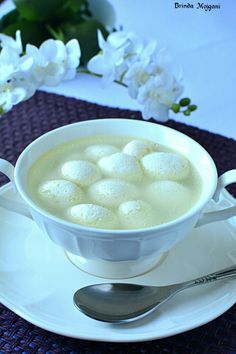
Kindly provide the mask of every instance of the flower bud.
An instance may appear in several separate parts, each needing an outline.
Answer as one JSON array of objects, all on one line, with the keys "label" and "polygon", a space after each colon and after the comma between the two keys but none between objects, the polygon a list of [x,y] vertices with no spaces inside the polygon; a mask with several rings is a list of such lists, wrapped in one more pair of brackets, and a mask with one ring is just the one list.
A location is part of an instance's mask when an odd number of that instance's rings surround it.
[{"label": "flower bud", "polygon": [[182,98],[179,102],[180,106],[184,107],[189,105],[191,101],[190,100],[189,98]]}]

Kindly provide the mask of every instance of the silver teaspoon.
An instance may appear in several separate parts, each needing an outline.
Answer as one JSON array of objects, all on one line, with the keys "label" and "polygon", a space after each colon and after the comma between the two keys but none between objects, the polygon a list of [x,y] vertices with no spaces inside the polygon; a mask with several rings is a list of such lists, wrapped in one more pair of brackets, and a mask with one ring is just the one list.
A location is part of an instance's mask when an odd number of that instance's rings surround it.
[{"label": "silver teaspoon", "polygon": [[121,283],[112,283],[96,284],[84,287],[76,291],[73,298],[75,306],[86,315],[94,319],[105,322],[116,323],[123,323],[133,321],[143,317],[149,314],[158,308],[162,304],[179,292],[197,285],[207,284],[214,281],[234,277],[236,274],[236,265],[215,272],[186,282],[164,286],[148,286],[135,284]]}]

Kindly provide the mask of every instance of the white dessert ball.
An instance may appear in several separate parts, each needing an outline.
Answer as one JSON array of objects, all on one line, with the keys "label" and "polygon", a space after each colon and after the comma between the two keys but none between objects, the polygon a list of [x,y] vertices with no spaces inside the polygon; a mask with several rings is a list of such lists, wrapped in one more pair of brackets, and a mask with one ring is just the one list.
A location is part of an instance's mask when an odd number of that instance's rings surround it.
[{"label": "white dessert ball", "polygon": [[130,229],[135,229],[149,227],[154,225],[157,223],[153,209],[153,207],[148,203],[144,201],[140,200],[131,200],[133,201],[128,201],[123,203],[119,206],[118,213],[121,222],[125,228]]},{"label": "white dessert ball", "polygon": [[53,180],[47,181],[40,185],[38,191],[40,198],[46,202],[56,207],[67,207],[82,202],[83,197],[83,193],[81,189],[77,185],[72,182],[66,180],[60,179],[56,179],[58,180]]},{"label": "white dessert ball", "polygon": [[137,158],[138,159],[140,159],[147,154],[148,154],[154,151],[154,143],[144,141],[140,140],[132,140],[128,144],[127,143],[123,149],[123,152],[127,154],[131,155]]},{"label": "white dessert ball", "polygon": [[160,152],[155,152],[142,157],[142,165],[145,172],[148,176],[156,179],[165,180],[174,180],[176,181],[185,179],[189,175],[190,171],[190,165],[187,159],[181,155],[176,153]]},{"label": "white dessert ball", "polygon": [[98,205],[92,204],[80,204],[74,206],[69,209],[69,217],[73,222],[90,227],[101,228],[113,229],[117,227],[118,223],[117,217],[116,216],[113,212],[108,209]]},{"label": "white dessert ball", "polygon": [[87,186],[95,182],[99,179],[101,178],[101,174],[97,166],[93,163],[88,161],[79,160],[75,160],[73,161],[69,161],[64,163],[61,167],[61,172],[64,178],[68,179],[68,180],[72,181],[81,186]]},{"label": "white dessert ball", "polygon": [[191,192],[188,187],[185,186],[179,182],[173,181],[166,181],[162,180],[154,182],[147,187],[147,195],[150,201],[161,209],[169,210],[173,210],[177,213],[183,210],[188,208],[191,203]]},{"label": "white dessert ball", "polygon": [[104,157],[106,157],[115,153],[119,151],[120,150],[116,147],[108,144],[97,144],[89,146],[85,149],[85,153],[88,157],[90,159],[96,162],[97,161]]},{"label": "white dessert ball", "polygon": [[104,179],[97,182],[89,187],[88,194],[91,199],[96,203],[105,206],[115,207],[119,205],[123,202],[129,200],[137,198],[138,194],[138,189],[132,184],[128,182],[114,179]]},{"label": "white dessert ball", "polygon": [[138,160],[134,157],[130,155],[123,153],[116,153],[106,157],[105,157],[100,160],[99,160],[98,164],[103,174],[107,176],[112,177],[124,179],[128,181],[137,181],[141,179],[143,175],[143,173],[140,165]]}]

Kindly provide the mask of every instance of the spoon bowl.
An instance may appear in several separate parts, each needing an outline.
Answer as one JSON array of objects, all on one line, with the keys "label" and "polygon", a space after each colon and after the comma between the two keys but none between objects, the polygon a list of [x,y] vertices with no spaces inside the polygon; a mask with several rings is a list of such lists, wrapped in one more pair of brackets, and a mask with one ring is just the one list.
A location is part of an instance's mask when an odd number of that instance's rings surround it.
[{"label": "spoon bowl", "polygon": [[94,319],[105,322],[116,323],[123,323],[139,319],[149,314],[155,310],[161,305],[172,297],[177,293],[185,289],[195,286],[209,283],[218,280],[234,277],[236,274],[236,267],[235,265],[216,272],[186,282],[164,286],[151,286],[135,284],[121,283],[110,283],[96,284],[84,287],[76,291],[73,298],[75,306],[86,315]]},{"label": "spoon bowl", "polygon": [[162,287],[146,286],[135,284],[113,283],[106,283],[102,284],[97,284],[79,289],[74,295],[74,302],[81,311],[88,316],[101,321],[110,322],[122,322],[131,320],[134,318],[140,318],[148,312],[151,311],[164,301],[163,296],[168,298],[172,291],[172,287]]}]

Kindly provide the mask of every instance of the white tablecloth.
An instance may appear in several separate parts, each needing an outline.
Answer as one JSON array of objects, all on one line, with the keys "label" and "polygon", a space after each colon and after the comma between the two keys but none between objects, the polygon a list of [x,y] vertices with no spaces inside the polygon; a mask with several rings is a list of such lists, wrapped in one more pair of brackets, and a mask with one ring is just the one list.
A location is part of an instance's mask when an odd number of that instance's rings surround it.
[{"label": "white tablecloth", "polygon": [[[197,1],[189,2],[195,5],[195,9],[187,8],[181,8],[175,9],[175,0],[118,0],[110,0],[114,7],[117,15],[117,25],[122,25],[124,29],[133,31],[141,37],[150,37],[158,39],[159,43],[169,49],[175,59],[183,68],[185,89],[184,95],[190,96],[193,102],[200,108],[189,117],[171,114],[174,119],[236,139],[236,23],[235,19],[236,11],[236,0],[210,0],[203,4],[220,4],[220,8],[208,12],[197,8]],[[99,79],[87,75],[79,74],[74,81],[64,82],[59,86],[45,90],[102,104],[124,108],[139,109],[139,105],[128,96],[126,89],[114,84],[110,88],[102,89]]]}]

